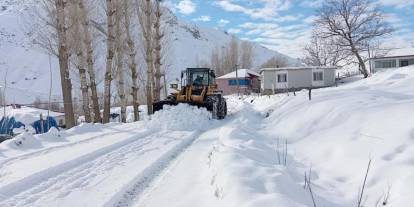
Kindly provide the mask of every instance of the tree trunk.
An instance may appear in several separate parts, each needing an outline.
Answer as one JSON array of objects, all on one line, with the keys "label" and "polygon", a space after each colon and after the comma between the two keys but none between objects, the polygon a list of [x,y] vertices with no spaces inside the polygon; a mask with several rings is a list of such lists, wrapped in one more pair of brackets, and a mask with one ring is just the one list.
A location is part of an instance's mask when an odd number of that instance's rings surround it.
[{"label": "tree trunk", "polygon": [[111,96],[111,92],[112,72],[112,67],[114,55],[114,43],[115,39],[114,34],[114,23],[113,16],[115,12],[114,4],[114,0],[106,0],[107,8],[107,54],[106,67],[104,89],[104,106],[103,119],[103,123],[108,123],[110,118]]},{"label": "tree trunk", "polygon": [[360,66],[359,71],[360,69],[360,71],[364,76],[364,78],[367,78],[369,74],[367,69],[365,63],[359,53],[354,48],[352,51],[357,58]]},{"label": "tree trunk", "polygon": [[122,16],[120,1],[117,1],[116,6],[115,22],[116,38],[116,62],[118,81],[118,93],[120,101],[121,109],[121,122],[126,123],[126,106],[125,85],[124,81],[123,60],[123,46],[121,26],[121,14]]},{"label": "tree trunk", "polygon": [[65,22],[66,22],[65,11],[65,6],[66,2],[63,0],[55,0],[57,16],[57,28],[58,38],[59,52],[58,50],[59,56],[59,62],[61,79],[61,83],[63,99],[64,103],[65,121],[66,127],[67,129],[72,128],[75,124],[75,120],[72,101],[72,86],[69,71],[69,58],[67,46],[67,36]]},{"label": "tree trunk", "polygon": [[146,90],[147,96],[147,111],[149,115],[153,114],[153,83],[153,67],[152,46],[152,34],[151,13],[151,2],[150,0],[146,0],[145,10],[146,22],[146,26],[145,24],[146,30],[144,36],[146,44],[146,53],[147,75]]},{"label": "tree trunk", "polygon": [[163,85],[164,93],[164,98],[167,98],[168,94],[167,84],[166,80],[166,76],[165,71],[163,75],[163,79],[164,87]]},{"label": "tree trunk", "polygon": [[135,44],[131,36],[130,25],[130,14],[128,11],[128,2],[129,1],[125,0],[123,1],[124,11],[124,16],[126,35],[126,40],[128,47],[129,51],[128,60],[128,64],[131,72],[132,84],[132,95],[133,101],[134,117],[134,121],[139,121],[139,109],[138,94],[138,90],[139,90],[137,82],[138,76],[137,69],[137,65],[135,61],[136,55],[135,48]]},{"label": "tree trunk", "polygon": [[73,30],[73,37],[80,41],[76,41],[74,45],[75,45],[77,61],[76,66],[78,70],[79,74],[80,82],[80,86],[82,97],[82,107],[84,114],[86,123],[90,123],[91,121],[91,115],[89,105],[89,91],[86,73],[85,65],[86,65],[85,61],[85,57],[83,51],[83,44],[81,35],[80,31],[81,21],[78,16],[80,13],[79,9],[78,4],[72,6],[73,10],[71,11],[73,11],[71,15],[73,22],[72,20]]},{"label": "tree trunk", "polygon": [[97,89],[96,84],[96,80],[94,66],[94,53],[93,49],[92,42],[90,27],[90,22],[88,18],[87,12],[85,7],[84,0],[78,0],[78,4],[80,9],[80,13],[83,27],[84,39],[84,43],[86,48],[87,56],[86,58],[89,77],[90,86],[89,86],[91,90],[91,98],[94,115],[94,122],[96,123],[101,122],[101,118],[99,105]]},{"label": "tree trunk", "polygon": [[154,97],[154,101],[160,101],[161,85],[161,40],[163,35],[162,35],[160,30],[161,16],[162,15],[160,7],[160,0],[156,0],[156,4],[155,21],[154,25],[155,33],[155,49],[154,47],[155,53],[155,64],[154,62],[155,70],[154,78],[155,80]]}]

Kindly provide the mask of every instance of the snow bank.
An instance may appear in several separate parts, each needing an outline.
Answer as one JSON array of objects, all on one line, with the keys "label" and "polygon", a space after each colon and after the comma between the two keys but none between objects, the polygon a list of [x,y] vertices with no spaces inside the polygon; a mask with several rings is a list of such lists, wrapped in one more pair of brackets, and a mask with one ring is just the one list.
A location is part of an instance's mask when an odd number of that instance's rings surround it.
[{"label": "snow bank", "polygon": [[12,149],[22,150],[31,149],[41,148],[42,146],[41,142],[37,139],[36,140],[35,136],[29,133],[24,133],[12,138],[14,139],[7,140],[2,143],[1,144],[8,147]]},{"label": "snow bank", "polygon": [[211,113],[204,108],[199,108],[195,106],[190,106],[186,104],[180,104],[176,106],[164,106],[164,109],[155,113],[148,121],[147,119],[146,127],[157,130],[185,131],[189,131],[200,130],[208,128],[211,124]]},{"label": "snow bank", "polygon": [[307,101],[307,93],[300,93],[296,96],[284,97],[271,106],[257,102],[258,107],[271,113],[264,125],[263,133],[268,137],[279,137],[287,139],[295,152],[297,159],[313,168],[319,175],[319,179],[315,181],[318,185],[333,188],[347,202],[355,201],[363,180],[368,161],[372,158],[373,164],[369,173],[365,199],[367,206],[373,206],[390,188],[390,205],[399,207],[412,206],[414,200],[412,196],[414,179],[414,160],[412,156],[414,152],[414,67],[398,68],[376,74],[372,77],[335,88],[327,88],[313,91],[312,101]]},{"label": "snow bank", "polygon": [[[219,137],[209,157],[209,164],[211,167],[212,179],[211,184],[215,189],[215,195],[218,199],[222,200],[223,206],[241,206],[245,207],[268,206],[280,206],[299,207],[312,206],[312,201],[309,192],[303,188],[304,182],[303,173],[305,169],[302,165],[301,167],[289,154],[287,158],[287,167],[279,163],[276,149],[275,138],[261,135],[259,129],[264,117],[253,109],[249,104],[245,104],[236,118],[233,122],[220,129]],[[320,206],[340,206],[334,203],[329,202],[320,197],[315,195],[318,199]],[[319,187],[314,187],[317,195]]]},{"label": "snow bank", "polygon": [[68,141],[64,138],[68,136],[68,132],[67,134],[64,130],[57,130],[59,129],[52,127],[48,132],[44,134],[38,135],[38,138],[42,141],[55,142],[57,142]]}]

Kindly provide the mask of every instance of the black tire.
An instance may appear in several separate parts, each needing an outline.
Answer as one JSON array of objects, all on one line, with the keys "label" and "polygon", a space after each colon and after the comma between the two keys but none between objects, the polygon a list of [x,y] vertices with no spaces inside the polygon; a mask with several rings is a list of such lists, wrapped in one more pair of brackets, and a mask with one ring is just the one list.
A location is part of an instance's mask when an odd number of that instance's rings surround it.
[{"label": "black tire", "polygon": [[212,118],[215,119],[219,119],[219,98],[215,96],[214,97],[210,97],[210,99],[212,102]]},{"label": "black tire", "polygon": [[219,95],[214,97],[213,108],[212,112],[213,118],[214,119],[216,119],[221,120],[225,118],[227,113],[227,105],[225,99]]},{"label": "black tire", "polygon": [[220,120],[225,118],[227,114],[227,107],[226,100],[223,98],[218,99],[220,100],[219,103],[218,108],[219,106],[218,115],[218,119]]}]

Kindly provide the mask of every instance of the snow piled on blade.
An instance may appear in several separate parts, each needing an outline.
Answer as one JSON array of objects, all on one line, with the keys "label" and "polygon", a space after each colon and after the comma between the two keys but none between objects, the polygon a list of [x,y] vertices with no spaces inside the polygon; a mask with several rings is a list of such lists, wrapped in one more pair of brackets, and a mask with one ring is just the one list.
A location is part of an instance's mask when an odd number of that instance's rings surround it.
[{"label": "snow piled on blade", "polygon": [[163,130],[180,131],[188,131],[199,130],[204,129],[211,124],[211,113],[204,108],[199,108],[195,106],[191,106],[186,104],[180,104],[176,106],[164,106],[164,109],[155,113],[147,123],[147,127],[153,129]]}]

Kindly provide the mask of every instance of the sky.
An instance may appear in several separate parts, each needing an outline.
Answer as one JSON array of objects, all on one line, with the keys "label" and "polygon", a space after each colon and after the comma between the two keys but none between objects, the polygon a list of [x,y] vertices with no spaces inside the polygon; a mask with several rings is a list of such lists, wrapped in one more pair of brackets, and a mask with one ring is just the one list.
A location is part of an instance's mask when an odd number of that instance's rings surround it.
[{"label": "sky", "polygon": [[[164,4],[172,10],[178,17],[187,21],[193,22],[202,27],[209,27],[224,30],[235,35],[241,39],[259,43],[266,47],[296,58],[303,58],[303,48],[309,41],[312,28],[312,23],[316,16],[316,9],[322,4],[323,0],[164,0]],[[414,0],[373,0],[380,4],[388,22],[394,27],[395,32],[385,40],[387,46],[398,47],[405,47],[408,45],[414,45]]]}]

